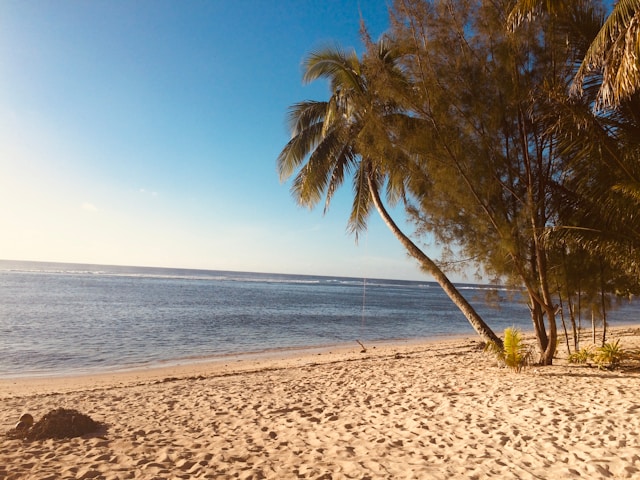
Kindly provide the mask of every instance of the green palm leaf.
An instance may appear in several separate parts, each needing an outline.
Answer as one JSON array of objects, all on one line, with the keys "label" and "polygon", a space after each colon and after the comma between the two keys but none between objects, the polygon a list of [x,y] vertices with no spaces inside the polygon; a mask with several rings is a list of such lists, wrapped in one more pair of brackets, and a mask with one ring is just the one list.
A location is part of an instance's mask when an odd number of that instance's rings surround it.
[{"label": "green palm leaf", "polygon": [[587,52],[574,80],[574,91],[581,93],[584,79],[593,72],[601,69],[603,79],[597,101],[597,107],[602,108],[619,106],[623,101],[631,97],[640,87],[640,0],[619,0]]}]

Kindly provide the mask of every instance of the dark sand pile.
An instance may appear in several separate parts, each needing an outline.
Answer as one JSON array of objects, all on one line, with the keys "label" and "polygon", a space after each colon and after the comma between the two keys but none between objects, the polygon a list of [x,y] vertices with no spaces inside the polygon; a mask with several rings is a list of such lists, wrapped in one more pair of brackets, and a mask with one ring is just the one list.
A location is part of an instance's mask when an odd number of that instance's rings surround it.
[{"label": "dark sand pile", "polygon": [[95,421],[88,416],[72,409],[57,408],[46,414],[30,428],[21,428],[17,427],[8,432],[8,436],[15,438],[20,438],[28,440],[59,439],[78,437],[87,434],[96,432],[100,429],[101,424]]}]

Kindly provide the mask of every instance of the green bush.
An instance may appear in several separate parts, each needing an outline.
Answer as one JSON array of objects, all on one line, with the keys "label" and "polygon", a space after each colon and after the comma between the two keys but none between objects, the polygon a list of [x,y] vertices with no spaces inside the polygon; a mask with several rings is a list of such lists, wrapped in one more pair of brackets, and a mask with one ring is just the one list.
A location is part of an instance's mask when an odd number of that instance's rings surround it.
[{"label": "green bush", "polygon": [[596,348],[593,359],[597,366],[602,369],[606,368],[613,369],[618,367],[627,356],[626,352],[619,344],[619,339],[614,342],[605,343],[602,347]]},{"label": "green bush", "polygon": [[504,346],[502,349],[494,342],[488,342],[484,350],[495,355],[499,362],[503,365],[515,372],[520,372],[524,366],[529,366],[532,362],[532,352],[529,346],[525,344],[521,333],[516,327],[508,327],[504,332]]},{"label": "green bush", "polygon": [[594,354],[590,347],[584,347],[580,351],[570,354],[568,358],[568,362],[572,364],[585,364],[593,361]]}]

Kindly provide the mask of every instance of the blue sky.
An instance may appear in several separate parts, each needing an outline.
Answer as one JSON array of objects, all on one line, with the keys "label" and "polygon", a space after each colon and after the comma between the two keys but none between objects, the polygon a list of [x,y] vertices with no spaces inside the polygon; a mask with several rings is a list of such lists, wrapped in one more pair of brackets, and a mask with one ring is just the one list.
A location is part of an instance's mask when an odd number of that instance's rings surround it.
[{"label": "blue sky", "polygon": [[324,83],[301,85],[301,61],[310,50],[331,43],[359,47],[359,21],[361,13],[375,38],[388,28],[386,0],[218,0],[56,1],[4,0],[0,8],[0,258],[13,259],[412,279],[426,279],[377,216],[372,216],[368,233],[357,244],[346,232],[351,190],[346,184],[326,215],[297,207],[290,194],[289,185],[278,182],[275,159],[290,137],[285,122],[287,108],[296,101],[327,98],[328,88]]}]

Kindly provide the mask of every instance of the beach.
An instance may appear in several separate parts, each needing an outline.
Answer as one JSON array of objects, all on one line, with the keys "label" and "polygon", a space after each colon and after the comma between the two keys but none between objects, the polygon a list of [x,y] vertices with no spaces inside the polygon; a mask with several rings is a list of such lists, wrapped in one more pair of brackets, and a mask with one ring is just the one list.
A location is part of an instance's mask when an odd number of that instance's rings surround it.
[{"label": "beach", "polygon": [[[566,364],[563,344],[558,345],[558,358],[551,367],[531,367],[518,374],[501,367],[480,348],[477,336],[430,342],[368,345],[365,353],[359,345],[285,355],[179,365],[83,377],[15,378],[0,380],[0,479],[186,479],[191,478],[240,479],[439,479],[640,478],[640,373],[636,371],[611,371]],[[59,407],[77,409],[105,426],[98,432],[74,439],[25,441],[5,436],[25,411],[37,419]],[[608,335],[626,348],[640,348],[640,328],[620,326]]]}]

